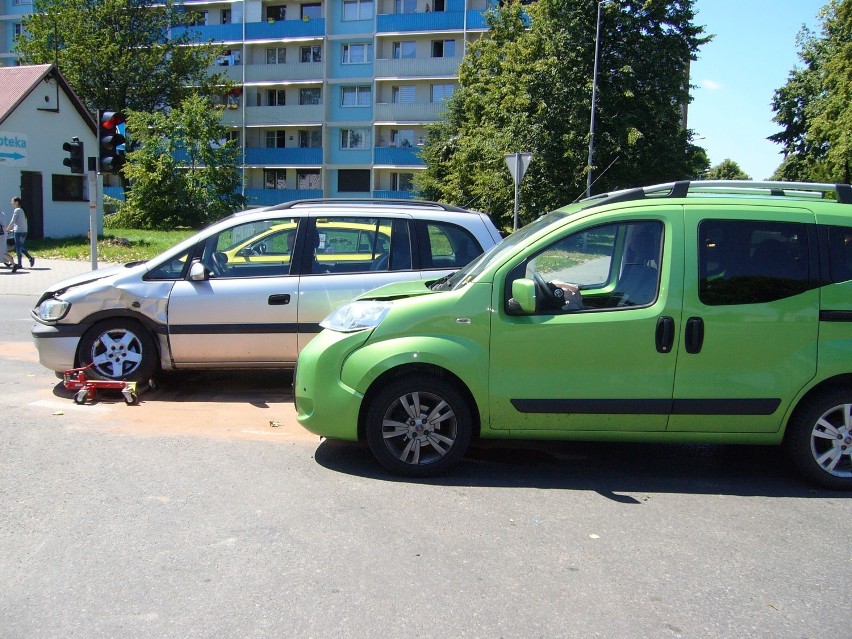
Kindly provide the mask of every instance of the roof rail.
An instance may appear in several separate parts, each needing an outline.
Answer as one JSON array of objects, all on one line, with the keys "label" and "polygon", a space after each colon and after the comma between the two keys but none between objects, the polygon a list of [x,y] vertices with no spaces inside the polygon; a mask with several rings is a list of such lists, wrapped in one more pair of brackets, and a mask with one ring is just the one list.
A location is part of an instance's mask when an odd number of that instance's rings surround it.
[{"label": "roof rail", "polygon": [[427,208],[438,208],[450,212],[471,212],[466,209],[452,205],[425,200],[389,199],[350,198],[318,198],[314,199],[309,199],[295,200],[282,203],[269,208],[269,210],[284,210],[297,207],[321,204],[348,205],[368,205],[372,206],[376,205],[397,206],[417,206]]},{"label": "roof rail", "polygon": [[778,197],[812,195],[819,194],[820,199],[829,193],[835,193],[836,201],[843,204],[852,204],[852,186],[845,184],[773,181],[727,180],[709,180],[705,181],[680,181],[617,191],[602,194],[580,201],[588,204],[584,208],[625,201],[639,200],[649,197],[683,198],[689,193],[696,193],[769,195]]}]

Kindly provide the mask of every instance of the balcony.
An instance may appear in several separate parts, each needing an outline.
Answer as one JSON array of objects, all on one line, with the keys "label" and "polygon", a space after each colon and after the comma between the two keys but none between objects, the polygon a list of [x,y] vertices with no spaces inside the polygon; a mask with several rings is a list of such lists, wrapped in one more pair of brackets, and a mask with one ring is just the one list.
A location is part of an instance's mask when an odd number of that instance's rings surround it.
[{"label": "balcony", "polygon": [[242,42],[242,24],[220,24],[218,25],[200,25],[188,27],[175,27],[170,30],[170,34],[173,40],[188,34],[189,39],[196,42]]},{"label": "balcony", "polygon": [[459,65],[462,59],[461,57],[441,58],[378,59],[375,62],[375,79],[442,78],[456,78]]},{"label": "balcony", "polygon": [[416,123],[434,122],[441,118],[446,109],[446,105],[443,101],[438,103],[376,103],[374,110],[376,122],[403,123],[403,122]]},{"label": "balcony", "polygon": [[309,38],[322,37],[325,33],[325,19],[312,19],[307,21],[301,20],[284,20],[272,22],[250,22],[246,24],[246,40],[264,40],[275,41],[285,38]]},{"label": "balcony", "polygon": [[374,150],[374,162],[376,165],[389,166],[416,166],[420,167],[425,166],[425,162],[419,156],[419,149],[416,147],[403,148],[405,147],[376,147]]},{"label": "balcony", "polygon": [[394,199],[405,200],[414,199],[417,192],[409,191],[376,190],[372,193],[374,199]]},{"label": "balcony", "polygon": [[417,32],[426,32],[460,30],[464,28],[465,11],[448,11],[444,12],[413,13],[401,14],[381,14],[377,16],[376,29],[378,33]]},{"label": "balcony", "polygon": [[[245,107],[245,126],[280,125],[297,125],[302,124],[321,125],[324,120],[324,105],[298,105],[294,106],[273,106]],[[243,109],[228,109],[223,113],[222,122],[226,126],[243,126]]]},{"label": "balcony", "polygon": [[269,206],[295,200],[322,198],[324,192],[320,189],[309,190],[287,189],[246,189],[245,194],[248,206]]},{"label": "balcony", "polygon": [[244,165],[260,167],[283,166],[294,166],[298,167],[311,166],[321,167],[323,159],[323,148],[268,148],[246,147]]},{"label": "balcony", "polygon": [[304,63],[295,62],[284,64],[257,64],[229,66],[212,66],[207,69],[211,73],[221,73],[234,83],[261,83],[265,84],[276,83],[285,84],[295,82],[323,82],[323,64],[318,62]]}]

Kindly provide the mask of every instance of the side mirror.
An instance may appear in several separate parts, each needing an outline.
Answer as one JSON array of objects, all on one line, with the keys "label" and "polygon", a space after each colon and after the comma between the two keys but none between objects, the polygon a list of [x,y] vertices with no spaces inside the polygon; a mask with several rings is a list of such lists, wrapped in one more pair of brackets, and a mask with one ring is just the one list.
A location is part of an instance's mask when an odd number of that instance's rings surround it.
[{"label": "side mirror", "polygon": [[205,266],[199,261],[194,261],[190,267],[189,275],[189,279],[193,281],[204,281],[208,279],[209,275],[207,270]]},{"label": "side mirror", "polygon": [[510,302],[514,301],[514,305],[522,312],[527,313],[534,313],[536,310],[536,286],[533,280],[524,278],[512,281],[512,299]]}]

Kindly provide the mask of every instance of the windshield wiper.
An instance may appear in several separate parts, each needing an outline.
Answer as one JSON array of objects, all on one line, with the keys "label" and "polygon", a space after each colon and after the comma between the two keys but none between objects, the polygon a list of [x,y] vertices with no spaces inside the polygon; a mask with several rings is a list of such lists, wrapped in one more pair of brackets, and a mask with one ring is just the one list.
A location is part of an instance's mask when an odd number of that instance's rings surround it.
[{"label": "windshield wiper", "polygon": [[456,274],[453,272],[429,284],[428,288],[433,291],[442,290],[450,279]]}]

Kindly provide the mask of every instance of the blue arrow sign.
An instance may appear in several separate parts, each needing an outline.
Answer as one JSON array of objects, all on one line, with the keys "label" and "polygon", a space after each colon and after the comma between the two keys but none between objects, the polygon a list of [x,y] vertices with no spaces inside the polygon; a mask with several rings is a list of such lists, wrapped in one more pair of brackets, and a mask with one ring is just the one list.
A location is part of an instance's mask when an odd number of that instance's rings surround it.
[{"label": "blue arrow sign", "polygon": [[0,152],[0,158],[7,158],[15,160],[23,159],[25,156],[21,154],[17,153],[6,153]]}]

